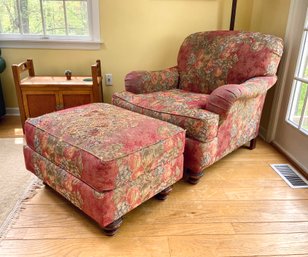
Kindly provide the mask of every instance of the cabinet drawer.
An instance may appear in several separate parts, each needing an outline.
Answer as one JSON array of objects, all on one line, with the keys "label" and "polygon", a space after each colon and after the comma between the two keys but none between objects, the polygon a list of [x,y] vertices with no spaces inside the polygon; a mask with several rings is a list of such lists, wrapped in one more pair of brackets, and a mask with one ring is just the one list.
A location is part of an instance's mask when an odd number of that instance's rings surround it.
[{"label": "cabinet drawer", "polygon": [[72,107],[79,106],[84,104],[88,104],[92,102],[93,102],[93,97],[92,92],[80,91],[64,91],[60,92],[60,100],[61,104],[64,109]]},{"label": "cabinet drawer", "polygon": [[35,117],[48,113],[53,112],[57,110],[58,97],[57,93],[52,91],[40,92],[33,92],[29,91],[31,92],[24,92],[23,95],[23,99],[26,116],[27,118],[30,117]]}]

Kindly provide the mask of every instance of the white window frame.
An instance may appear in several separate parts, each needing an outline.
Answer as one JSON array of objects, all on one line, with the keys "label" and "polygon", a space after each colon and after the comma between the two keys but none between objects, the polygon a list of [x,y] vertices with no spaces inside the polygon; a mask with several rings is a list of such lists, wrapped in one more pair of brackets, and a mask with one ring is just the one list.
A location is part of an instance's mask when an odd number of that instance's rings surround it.
[{"label": "white window frame", "polygon": [[298,124],[297,124],[291,120],[292,110],[293,104],[298,101],[298,92],[299,88],[296,83],[303,83],[308,84],[308,80],[305,78],[300,77],[300,74],[305,72],[302,69],[306,68],[302,65],[303,61],[302,60],[303,56],[308,56],[307,54],[308,48],[307,50],[308,42],[308,11],[307,9],[305,24],[303,30],[300,49],[297,62],[295,73],[294,75],[292,89],[290,97],[287,111],[285,121],[289,124],[293,126],[306,135],[308,135],[308,133],[306,129],[302,128],[302,125],[304,117],[306,106],[308,103],[308,94],[306,91],[306,95],[304,99],[303,108],[302,110],[300,119]]},{"label": "white window frame", "polygon": [[55,49],[99,49],[102,42],[100,34],[99,9],[99,0],[89,0],[88,3],[89,29],[89,37],[83,37],[49,36],[45,38],[40,35],[23,35],[19,34],[15,35],[11,34],[0,34],[0,48],[32,48]]}]

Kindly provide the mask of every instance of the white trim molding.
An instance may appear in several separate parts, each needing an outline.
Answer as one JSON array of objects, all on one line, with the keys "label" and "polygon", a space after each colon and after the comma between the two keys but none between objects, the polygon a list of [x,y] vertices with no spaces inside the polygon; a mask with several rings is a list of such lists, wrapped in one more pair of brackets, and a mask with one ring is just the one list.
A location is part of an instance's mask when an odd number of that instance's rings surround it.
[{"label": "white trim molding", "polygon": [[267,132],[265,136],[266,142],[270,142],[274,140],[278,124],[279,116],[282,103],[285,86],[287,77],[287,73],[286,71],[289,66],[290,61],[291,57],[291,50],[293,47],[294,43],[292,40],[294,34],[294,30],[292,29],[294,25],[294,20],[295,4],[296,4],[294,0],[292,0],[290,6],[288,20],[284,42],[284,55],[282,58],[278,73],[278,80],[276,84],[276,88],[271,111],[269,124]]},{"label": "white trim molding", "polygon": [[20,48],[27,49],[25,48],[47,49],[74,49],[93,50],[97,50],[101,48],[101,46],[102,42],[78,41],[68,41],[70,40],[62,41],[53,41],[49,40],[47,41],[42,39],[40,40],[0,40],[0,48]]},{"label": "white trim molding", "polygon": [[308,174],[308,169],[301,163],[289,152],[277,142],[274,140],[273,142],[272,140],[272,144],[276,147],[284,154],[290,159],[300,168],[307,174]]},{"label": "white trim molding", "polygon": [[298,62],[298,58],[301,58],[301,45],[304,25],[307,18],[308,0],[291,0],[291,2],[285,38],[285,51],[278,75],[279,79],[277,83],[273,107],[271,114],[268,134],[266,140],[273,143],[279,149],[303,170],[307,172],[308,168],[307,149],[308,141],[308,137],[303,133],[286,121],[286,118],[288,110],[288,104],[292,95],[292,87],[294,79],[294,75],[296,74],[296,67]]},{"label": "white trim molding", "polygon": [[6,116],[20,116],[20,113],[19,108],[6,108]]}]

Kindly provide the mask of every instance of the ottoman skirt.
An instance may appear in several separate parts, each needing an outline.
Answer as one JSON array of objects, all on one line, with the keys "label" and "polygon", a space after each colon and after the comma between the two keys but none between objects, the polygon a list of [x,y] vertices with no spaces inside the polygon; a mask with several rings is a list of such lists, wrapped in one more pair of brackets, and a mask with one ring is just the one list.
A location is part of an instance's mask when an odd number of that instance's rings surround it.
[{"label": "ottoman skirt", "polygon": [[139,205],[175,183],[182,178],[183,166],[183,156],[180,156],[175,159],[141,175],[136,179],[116,189],[102,192],[98,192],[93,188],[79,179],[57,166],[28,147],[24,147],[24,153],[27,163],[33,163],[26,168],[32,172],[49,186],[97,222],[101,227],[105,227]]}]

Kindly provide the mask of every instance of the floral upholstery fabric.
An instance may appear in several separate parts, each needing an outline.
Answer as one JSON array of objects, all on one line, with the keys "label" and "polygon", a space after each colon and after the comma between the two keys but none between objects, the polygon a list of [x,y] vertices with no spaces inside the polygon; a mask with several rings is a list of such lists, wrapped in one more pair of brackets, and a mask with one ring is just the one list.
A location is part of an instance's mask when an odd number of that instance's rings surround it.
[{"label": "floral upholstery fabric", "polygon": [[183,156],[181,155],[171,160],[156,167],[147,174],[143,173],[134,180],[129,183],[122,184],[122,186],[110,191],[99,192],[70,173],[40,155],[25,145],[24,152],[27,170],[28,169],[59,193],[97,222],[100,226],[105,227],[145,201],[181,179],[183,174]]},{"label": "floral upholstery fabric", "polygon": [[184,164],[185,168],[189,169],[191,173],[199,173],[203,171],[203,169],[209,166],[216,161],[216,155],[218,147],[218,139],[217,137],[210,141],[205,143],[200,141],[189,138],[186,138],[184,156]]},{"label": "floral upholstery fabric", "polygon": [[234,150],[248,142],[253,138],[257,137],[259,128],[259,123],[266,94],[265,93],[257,97],[244,100],[240,100],[235,103],[227,114],[227,115],[221,118],[219,128],[218,135],[214,140],[205,143],[194,139],[186,138],[184,157],[184,166],[190,169],[192,173],[199,173],[207,167],[228,154]]},{"label": "floral upholstery fabric", "polygon": [[257,136],[259,131],[259,125],[261,117],[264,102],[266,94],[264,94],[257,97],[243,100],[240,100],[233,104],[227,116],[221,119],[221,123],[219,127],[218,138],[217,159],[221,158],[235,149],[249,141]]},{"label": "floral upholstery fabric", "polygon": [[217,136],[219,117],[218,115],[203,109],[205,107],[208,100],[208,95],[202,94],[198,94],[177,89],[172,90],[143,94],[135,94],[128,92],[115,93],[112,98],[113,104],[155,118],[166,121],[186,129],[186,135],[191,138],[204,142],[210,141]]},{"label": "floral upholstery fabric", "polygon": [[208,110],[221,115],[225,115],[231,108],[236,101],[242,99],[248,99],[256,97],[260,95],[266,94],[267,90],[276,83],[277,77],[275,76],[268,77],[259,77],[253,78],[241,84],[237,84],[225,85],[218,88],[213,91],[209,96],[206,108]]},{"label": "floral upholstery fabric", "polygon": [[224,31],[213,31],[209,32],[202,32],[193,34],[186,38],[181,47],[178,56],[178,68],[180,76],[180,81],[179,88],[189,91],[209,94],[218,87],[227,84],[240,84],[249,79],[254,77],[275,75],[282,53],[283,45],[281,39],[277,37],[254,32]]},{"label": "floral upholstery fabric", "polygon": [[142,174],[148,174],[152,170],[183,154],[184,149],[185,131],[171,124],[148,117],[108,104],[96,103],[47,114],[36,118],[28,119],[25,125],[25,132],[27,144],[30,148],[62,169],[70,173],[75,177],[85,182],[99,192],[110,190],[120,187],[137,178]]},{"label": "floral upholstery fabric", "polygon": [[163,91],[173,89],[178,87],[179,78],[179,74],[177,68],[178,67],[174,67],[159,71],[134,71],[126,75],[125,80],[125,86],[127,91],[137,94],[148,93],[159,91]]}]

